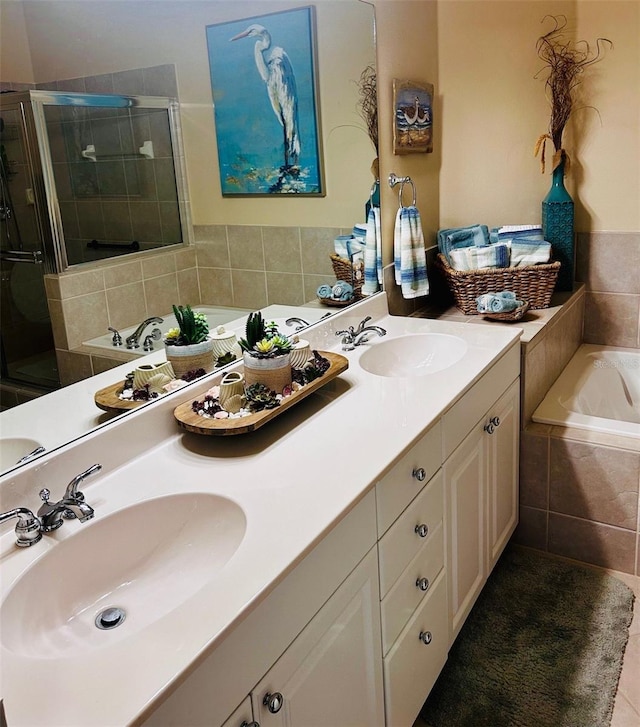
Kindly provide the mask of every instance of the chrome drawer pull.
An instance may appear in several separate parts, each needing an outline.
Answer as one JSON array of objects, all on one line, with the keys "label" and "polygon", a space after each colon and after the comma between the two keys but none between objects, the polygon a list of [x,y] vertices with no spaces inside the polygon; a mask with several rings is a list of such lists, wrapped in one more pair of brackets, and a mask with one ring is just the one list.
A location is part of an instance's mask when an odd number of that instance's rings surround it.
[{"label": "chrome drawer pull", "polygon": [[430,644],[432,640],[432,635],[430,631],[421,631],[419,637],[422,643],[426,645]]},{"label": "chrome drawer pull", "polygon": [[420,482],[423,482],[426,478],[426,472],[424,468],[420,467],[421,468],[414,468],[413,473],[412,471],[412,476]]},{"label": "chrome drawer pull", "polygon": [[418,587],[421,591],[425,591],[426,592],[430,586],[430,584],[429,580],[425,577],[421,578],[416,579],[416,587]]},{"label": "chrome drawer pull", "polygon": [[414,530],[417,535],[422,538],[426,537],[428,534],[429,530],[427,525],[423,523],[423,524],[416,525]]},{"label": "chrome drawer pull", "polygon": [[280,711],[282,707],[284,700],[283,695],[279,692],[272,693],[274,694],[268,693],[263,697],[263,705],[265,705],[270,713],[274,714]]},{"label": "chrome drawer pull", "polygon": [[499,417],[495,416],[489,419],[489,423],[484,426],[484,430],[489,434],[493,434],[496,428],[500,425],[500,421]]},{"label": "chrome drawer pull", "polygon": [[248,722],[245,720],[243,720],[242,725],[241,723],[240,727],[260,727],[259,723],[255,721]]}]

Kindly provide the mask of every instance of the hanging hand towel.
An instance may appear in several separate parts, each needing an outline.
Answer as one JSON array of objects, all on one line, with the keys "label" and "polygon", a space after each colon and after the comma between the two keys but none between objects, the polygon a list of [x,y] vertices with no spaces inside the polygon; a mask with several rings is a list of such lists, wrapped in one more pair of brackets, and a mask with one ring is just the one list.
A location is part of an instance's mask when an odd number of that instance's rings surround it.
[{"label": "hanging hand towel", "polygon": [[396,217],[394,237],[394,250],[395,278],[396,284],[400,285],[402,294],[405,300],[427,295],[429,291],[429,284],[427,276],[425,247],[420,215],[416,207],[412,205],[408,207],[400,207]]},{"label": "hanging hand towel", "polygon": [[367,228],[364,258],[364,283],[362,289],[362,294],[366,296],[370,295],[378,291],[382,283],[382,260],[381,245],[380,222],[380,208],[372,206],[369,211],[367,222]]}]

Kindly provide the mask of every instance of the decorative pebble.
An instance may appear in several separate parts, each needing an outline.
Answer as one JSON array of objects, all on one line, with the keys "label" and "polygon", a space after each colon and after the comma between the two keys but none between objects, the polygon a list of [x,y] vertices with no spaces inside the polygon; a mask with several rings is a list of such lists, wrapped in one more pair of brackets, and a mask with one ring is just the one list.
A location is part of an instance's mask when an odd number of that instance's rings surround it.
[{"label": "decorative pebble", "polygon": [[215,419],[224,419],[229,418],[229,413],[223,410],[215,413],[214,416]]}]

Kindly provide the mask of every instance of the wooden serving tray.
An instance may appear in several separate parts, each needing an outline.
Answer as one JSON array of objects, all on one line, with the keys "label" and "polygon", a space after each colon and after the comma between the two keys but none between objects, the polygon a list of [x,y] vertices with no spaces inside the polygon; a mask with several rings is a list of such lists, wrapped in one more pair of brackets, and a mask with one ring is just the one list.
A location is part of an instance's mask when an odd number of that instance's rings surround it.
[{"label": "wooden serving tray", "polygon": [[213,436],[224,436],[249,433],[256,430],[332,380],[348,368],[348,359],[342,355],[331,352],[318,352],[330,362],[330,366],[323,376],[302,387],[283,399],[278,407],[254,413],[243,417],[228,419],[221,419],[207,418],[199,415],[192,410],[192,401],[186,402],[178,406],[174,411],[174,415],[180,426],[186,430],[197,434]]},{"label": "wooden serving tray", "polygon": [[94,396],[94,403],[101,409],[110,413],[120,413],[124,410],[130,410],[148,402],[144,400],[137,401],[120,399],[119,395],[123,390],[125,381],[122,381],[97,391]]}]

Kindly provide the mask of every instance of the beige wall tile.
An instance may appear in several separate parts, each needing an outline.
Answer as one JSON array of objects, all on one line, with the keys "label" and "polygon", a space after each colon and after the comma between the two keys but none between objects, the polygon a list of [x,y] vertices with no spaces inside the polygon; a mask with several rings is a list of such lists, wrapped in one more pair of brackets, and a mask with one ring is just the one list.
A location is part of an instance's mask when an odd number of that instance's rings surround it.
[{"label": "beige wall tile", "polygon": [[78,273],[63,273],[59,276],[60,296],[62,300],[67,299],[72,297],[100,291],[103,291],[105,287],[103,270],[91,270]]},{"label": "beige wall tile", "polygon": [[586,293],[584,342],[626,347],[638,347],[639,333],[640,301],[640,295],[597,293]]},{"label": "beige wall tile", "polygon": [[302,267],[304,274],[327,275],[334,279],[330,256],[334,251],[334,241],[339,232],[339,228],[301,228],[301,245]]},{"label": "beige wall tile", "polygon": [[172,305],[181,303],[178,293],[177,273],[165,275],[144,280],[144,287],[146,303],[146,308],[149,316],[157,315],[162,316],[169,314],[172,310]]},{"label": "beige wall tile", "polygon": [[552,511],[635,530],[638,511],[638,485],[640,478],[640,454],[552,438],[550,444],[549,503]]},{"label": "beige wall tile", "polygon": [[91,358],[92,366],[94,374],[98,374],[116,367],[122,364],[123,361],[102,356],[96,356],[92,355]]},{"label": "beige wall tile", "polygon": [[195,244],[197,263],[198,268],[206,268],[210,267],[219,268],[230,268],[230,262],[229,247],[226,238],[209,242],[199,242]]},{"label": "beige wall tile", "polygon": [[209,268],[198,268],[198,276],[201,299],[201,304],[206,305],[233,306],[233,290],[231,276],[231,271],[227,269]]},{"label": "beige wall tile", "polygon": [[533,413],[544,397],[549,387],[548,376],[546,366],[546,340],[543,340],[531,349],[527,348],[524,364],[525,392],[525,396],[523,404],[522,419],[524,425],[527,425]]},{"label": "beige wall tile", "polygon": [[285,227],[262,227],[265,259],[265,267],[267,271],[275,271],[289,273],[302,273],[302,265],[299,228]]},{"label": "beige wall tile", "polygon": [[121,264],[105,267],[104,272],[105,286],[107,289],[136,282],[142,280],[142,264],[140,260],[136,260]]},{"label": "beige wall tile", "polygon": [[578,280],[586,282],[591,292],[626,293],[640,294],[640,234],[619,232],[596,232],[578,234],[576,274]]},{"label": "beige wall tile", "polygon": [[107,289],[106,294],[108,309],[109,325],[119,330],[137,325],[148,316],[145,300],[145,290],[142,281]]},{"label": "beige wall tile", "polygon": [[233,305],[239,307],[257,309],[267,306],[266,279],[265,272],[231,270],[232,279],[233,299]]},{"label": "beige wall tile", "polygon": [[[93,375],[91,363],[91,357],[87,355],[65,351],[57,351],[58,364],[61,383],[64,386],[84,380]],[[98,410],[96,414],[98,417]]]},{"label": "beige wall tile", "polygon": [[142,261],[143,279],[145,280],[156,277],[170,274],[176,272],[176,262],[174,254],[164,254],[160,255],[150,256]]},{"label": "beige wall tile", "polygon": [[48,304],[54,340],[56,348],[63,349],[69,349],[68,343],[67,334],[64,318],[63,303],[59,300],[53,300],[49,299]]},{"label": "beige wall tile", "polygon": [[50,274],[44,275],[44,281],[46,294],[48,299],[55,299],[60,300],[62,296],[61,295],[59,279],[59,275]]},{"label": "beige wall tile", "polygon": [[262,238],[262,228],[257,226],[229,226],[227,230],[228,237],[231,269],[235,269],[259,271],[264,271],[265,267],[265,259]]},{"label": "beige wall tile", "polygon": [[304,284],[302,275],[281,272],[275,273],[266,272],[267,298],[269,304],[276,303],[290,305],[301,305],[306,302],[304,295]]},{"label": "beige wall tile", "polygon": [[190,269],[195,269],[197,264],[196,249],[194,245],[181,249],[175,253],[176,270],[180,271]]},{"label": "beige wall tile", "polygon": [[562,515],[549,513],[548,551],[555,554],[628,573],[633,573],[636,535],[631,531]]},{"label": "beige wall tile", "polygon": [[216,243],[227,242],[227,229],[225,225],[194,225],[194,236],[195,242]]},{"label": "beige wall tile", "polygon": [[520,467],[519,471],[520,481],[520,505],[547,510],[549,506],[548,481],[549,453],[549,438],[545,436],[536,436],[523,431],[521,435],[520,450]]},{"label": "beige wall tile", "polygon": [[522,506],[519,512],[519,521],[514,534],[514,541],[519,544],[545,551],[547,548],[547,526],[548,514],[546,510],[541,510],[534,508]]},{"label": "beige wall tile", "polygon": [[177,271],[178,292],[180,301],[186,301],[191,305],[198,305],[201,301],[197,269],[195,267]]},{"label": "beige wall tile", "polygon": [[109,325],[107,314],[106,292],[96,293],[75,297],[62,301],[62,309],[64,317],[68,347],[71,350],[79,346],[85,341],[105,333]]}]

